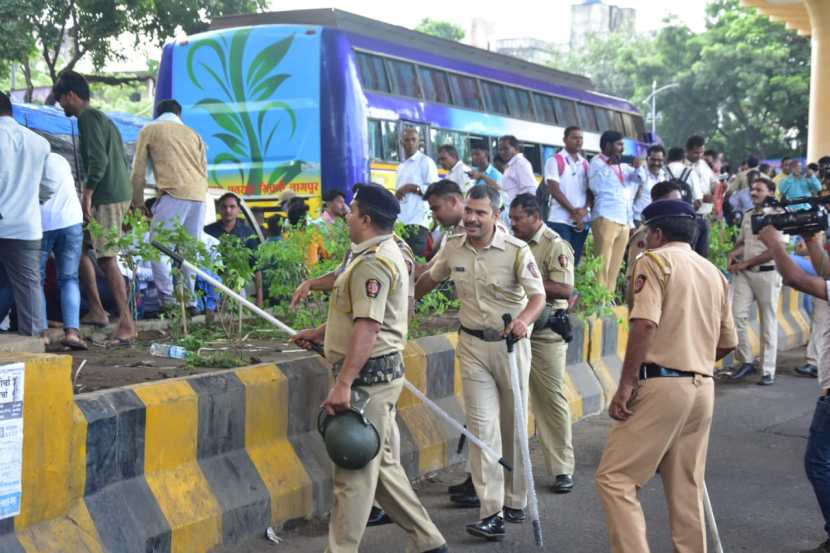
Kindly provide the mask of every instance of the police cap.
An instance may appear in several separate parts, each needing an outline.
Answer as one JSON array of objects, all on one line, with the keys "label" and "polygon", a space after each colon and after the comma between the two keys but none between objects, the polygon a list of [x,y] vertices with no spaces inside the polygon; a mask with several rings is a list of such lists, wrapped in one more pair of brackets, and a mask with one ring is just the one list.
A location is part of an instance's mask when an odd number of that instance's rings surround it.
[{"label": "police cap", "polygon": [[384,187],[375,183],[367,184],[360,184],[355,185],[355,190],[354,199],[358,201],[361,207],[371,207],[380,215],[386,216],[394,220],[400,212],[400,204],[396,197],[388,190]]},{"label": "police cap", "polygon": [[645,208],[642,213],[644,224],[648,225],[658,220],[671,217],[677,217],[694,219],[695,212],[691,204],[681,200],[659,200],[652,203]]}]

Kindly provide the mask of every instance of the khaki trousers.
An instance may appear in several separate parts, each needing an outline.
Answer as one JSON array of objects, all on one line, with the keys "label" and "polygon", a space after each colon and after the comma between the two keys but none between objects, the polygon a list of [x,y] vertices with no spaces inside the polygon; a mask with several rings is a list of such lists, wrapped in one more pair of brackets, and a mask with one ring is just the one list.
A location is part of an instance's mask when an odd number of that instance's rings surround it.
[{"label": "khaki trousers", "polygon": [[395,418],[395,407],[403,386],[403,379],[398,379],[392,383],[361,387],[371,395],[364,415],[374,423],[381,437],[381,451],[365,468],[358,470],[347,470],[334,466],[334,499],[329,526],[328,544],[326,549],[327,553],[357,553],[366,525],[374,498],[388,514],[408,535],[407,551],[415,553],[437,548],[444,544],[445,540],[418,499],[403,468],[393,454],[391,440]]},{"label": "khaki trousers", "polygon": [[714,384],[712,378],[696,377],[654,378],[641,382],[631,406],[633,414],[627,421],[617,424],[611,432],[597,472],[597,484],[605,512],[613,553],[649,553],[644,515],[638,497],[638,492],[659,470],[667,499],[674,551],[678,553],[706,553],[707,548],[703,496],[705,464],[714,405]]},{"label": "khaki trousers", "polygon": [[535,417],[537,431],[542,444],[547,470],[552,477],[563,474],[573,475],[575,463],[572,441],[572,426],[570,406],[565,393],[565,373],[567,344],[551,331],[545,330],[531,339],[531,348],[532,356],[529,386],[530,404]]},{"label": "khaki trousers", "polygon": [[[513,467],[513,471],[505,471],[496,458],[486,455],[478,447],[469,447],[470,470],[475,488],[481,503],[480,516],[484,518],[501,512],[503,506],[519,509],[525,507],[527,491],[523,473],[523,466],[514,413],[514,400],[507,349],[504,341],[486,342],[461,331],[458,346],[467,424],[471,432],[498,452]],[[524,405],[527,410],[528,386],[530,367],[530,340],[522,339],[514,347]]]},{"label": "khaki trousers", "polygon": [[777,332],[777,310],[782,283],[782,278],[777,271],[756,272],[744,271],[735,275],[734,283],[733,314],[739,342],[735,354],[736,362],[741,363],[750,363],[754,360],[748,334],[750,310],[753,301],[757,302],[760,320],[761,338],[761,355],[763,375],[775,376],[778,337]]},{"label": "khaki trousers", "polygon": [[599,275],[599,280],[610,292],[615,292],[617,279],[620,272],[625,251],[629,238],[629,227],[612,221],[603,217],[599,217],[590,224],[593,235],[595,255],[602,259],[602,269]]}]

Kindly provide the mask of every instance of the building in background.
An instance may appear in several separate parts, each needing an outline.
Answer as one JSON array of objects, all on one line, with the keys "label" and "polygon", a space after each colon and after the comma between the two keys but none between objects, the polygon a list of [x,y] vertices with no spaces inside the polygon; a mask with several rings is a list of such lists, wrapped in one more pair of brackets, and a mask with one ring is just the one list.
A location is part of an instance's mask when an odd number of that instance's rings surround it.
[{"label": "building in background", "polygon": [[543,65],[549,63],[552,57],[556,54],[557,50],[556,46],[550,43],[534,38],[513,38],[511,39],[505,39],[495,40],[493,44],[493,50],[498,53],[511,56],[522,59],[529,62]]},{"label": "building in background", "polygon": [[627,29],[633,32],[635,27],[636,10],[631,8],[622,8],[604,3],[600,0],[586,0],[582,3],[571,5],[571,31],[569,45],[571,49],[583,47],[591,34],[604,34]]}]

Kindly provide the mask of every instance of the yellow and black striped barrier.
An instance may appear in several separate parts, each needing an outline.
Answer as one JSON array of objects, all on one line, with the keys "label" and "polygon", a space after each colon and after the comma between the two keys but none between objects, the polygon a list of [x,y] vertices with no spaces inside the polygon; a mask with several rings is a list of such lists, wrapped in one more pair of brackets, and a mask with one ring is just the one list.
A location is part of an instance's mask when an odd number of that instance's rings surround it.
[{"label": "yellow and black striped barrier", "polygon": [[[269,526],[325,514],[331,508],[331,465],[314,425],[317,411],[332,383],[330,368],[320,357],[311,355],[285,361],[72,396],[70,357],[42,354],[0,354],[0,362],[25,361],[23,488],[20,516],[0,521],[0,553],[122,553],[167,552],[200,553],[262,533]],[[616,389],[627,339],[627,312],[618,308],[613,316],[585,321],[573,319],[574,337],[568,348],[565,386],[574,420],[602,412]],[[410,477],[415,478],[462,461],[456,450],[458,436],[412,395],[404,390],[398,406],[402,462]],[[410,341],[405,352],[406,378],[458,420],[464,420],[460,368],[454,354],[458,335],[448,334]],[[809,337],[809,316],[804,296],[785,288],[778,316],[781,350],[803,345]],[[754,346],[758,347],[756,315],[753,322]]]}]

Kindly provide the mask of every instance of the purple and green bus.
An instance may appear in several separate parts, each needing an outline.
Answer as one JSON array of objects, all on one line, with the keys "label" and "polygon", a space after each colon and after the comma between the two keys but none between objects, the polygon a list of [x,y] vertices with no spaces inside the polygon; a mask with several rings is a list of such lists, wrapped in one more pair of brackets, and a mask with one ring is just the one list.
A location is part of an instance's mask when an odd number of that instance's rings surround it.
[{"label": "purple and green bus", "polygon": [[156,101],[173,97],[183,105],[185,121],[202,134],[208,146],[211,185],[236,192],[266,207],[287,187],[310,199],[315,209],[323,192],[341,189],[349,200],[353,184],[372,180],[394,189],[396,167],[401,158],[400,137],[405,127],[419,128],[426,153],[436,158],[439,145],[452,143],[469,165],[471,147],[485,146],[494,154],[497,136],[515,134],[538,175],[547,159],[561,147],[564,128],[576,124],[585,130],[585,149],[589,154],[597,151],[601,132],[612,128],[625,134],[625,156],[641,155],[648,144],[641,113],[630,102],[593,91],[590,79],[337,10],[303,10],[221,18],[215,21],[210,31],[166,44],[162,54]]}]

